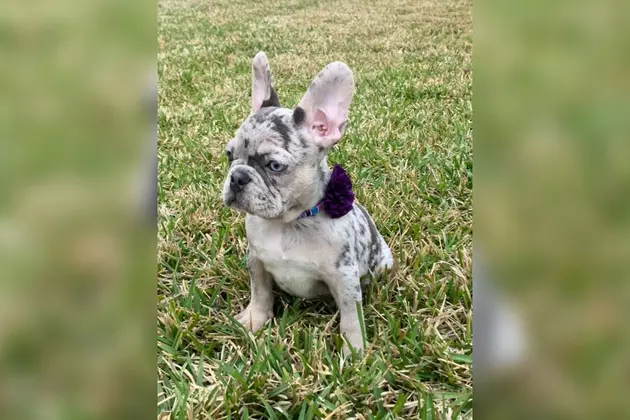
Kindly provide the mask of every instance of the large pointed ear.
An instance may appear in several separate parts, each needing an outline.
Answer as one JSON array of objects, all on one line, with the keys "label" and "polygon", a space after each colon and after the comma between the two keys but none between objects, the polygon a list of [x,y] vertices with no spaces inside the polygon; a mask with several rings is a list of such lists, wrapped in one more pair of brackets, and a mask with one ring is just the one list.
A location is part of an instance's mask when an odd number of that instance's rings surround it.
[{"label": "large pointed ear", "polygon": [[252,114],[257,112],[261,108],[270,106],[279,107],[280,105],[277,94],[271,83],[271,73],[269,64],[265,53],[261,51],[257,53],[253,60],[252,67]]},{"label": "large pointed ear", "polygon": [[312,82],[308,90],[299,103],[294,113],[294,120],[300,124],[304,124],[305,128],[312,131],[315,141],[323,147],[328,148],[337,143],[343,135],[348,118],[349,107],[352,100],[355,85],[352,72],[348,66],[341,62],[334,62],[327,65]]}]

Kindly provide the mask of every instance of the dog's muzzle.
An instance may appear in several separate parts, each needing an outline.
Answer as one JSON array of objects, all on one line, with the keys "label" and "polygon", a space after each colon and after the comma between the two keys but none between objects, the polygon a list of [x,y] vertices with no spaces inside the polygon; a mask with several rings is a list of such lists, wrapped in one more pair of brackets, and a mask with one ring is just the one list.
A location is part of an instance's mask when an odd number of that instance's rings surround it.
[{"label": "dog's muzzle", "polygon": [[234,171],[230,178],[230,188],[235,194],[241,192],[246,185],[251,181],[250,175],[245,172],[241,171]]}]

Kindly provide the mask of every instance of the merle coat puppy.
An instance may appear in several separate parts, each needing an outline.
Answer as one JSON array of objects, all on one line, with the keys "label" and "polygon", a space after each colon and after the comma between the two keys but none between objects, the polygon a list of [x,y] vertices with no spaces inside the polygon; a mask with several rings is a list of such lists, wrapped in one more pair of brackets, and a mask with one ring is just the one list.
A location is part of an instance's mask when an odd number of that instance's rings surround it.
[{"label": "merle coat puppy", "polygon": [[[249,304],[236,318],[253,333],[273,316],[273,282],[287,293],[304,298],[313,298],[332,295],[340,311],[340,330],[347,342],[357,350],[363,348],[357,304],[362,302],[361,278],[367,274],[378,275],[393,266],[392,254],[366,210],[352,200],[345,215],[331,215],[313,208],[321,202],[331,178],[326,152],[342,138],[348,118],[348,112],[354,91],[354,78],[348,66],[340,62],[330,63],[317,75],[295,109],[282,108],[271,82],[271,74],[266,55],[260,51],[254,58],[252,68],[252,111],[225,149],[231,165],[223,188],[223,200],[226,205],[246,213],[246,230],[248,242],[248,266],[251,284],[251,299]],[[345,344],[343,353],[348,354],[350,349]]]}]

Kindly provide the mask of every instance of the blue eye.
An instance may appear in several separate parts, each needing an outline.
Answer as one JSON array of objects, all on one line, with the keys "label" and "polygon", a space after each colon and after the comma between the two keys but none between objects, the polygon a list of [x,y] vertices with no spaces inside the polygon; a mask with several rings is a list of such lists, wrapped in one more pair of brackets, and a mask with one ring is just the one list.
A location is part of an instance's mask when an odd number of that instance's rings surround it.
[{"label": "blue eye", "polygon": [[275,161],[270,161],[267,165],[267,166],[271,171],[276,172],[280,172],[286,169],[286,165],[281,164]]}]

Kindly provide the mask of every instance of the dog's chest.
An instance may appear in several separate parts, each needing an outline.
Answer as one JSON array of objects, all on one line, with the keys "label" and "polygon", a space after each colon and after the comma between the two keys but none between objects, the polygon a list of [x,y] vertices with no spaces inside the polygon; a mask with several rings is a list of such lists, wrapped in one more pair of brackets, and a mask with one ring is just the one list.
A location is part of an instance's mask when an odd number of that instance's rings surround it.
[{"label": "dog's chest", "polygon": [[318,245],[308,231],[272,226],[258,226],[248,233],[250,250],[263,264],[266,270],[271,273],[277,285],[286,292],[292,295],[307,298],[313,298],[327,294],[327,289],[321,279],[321,274],[319,270],[321,258],[321,251],[317,252]]}]

